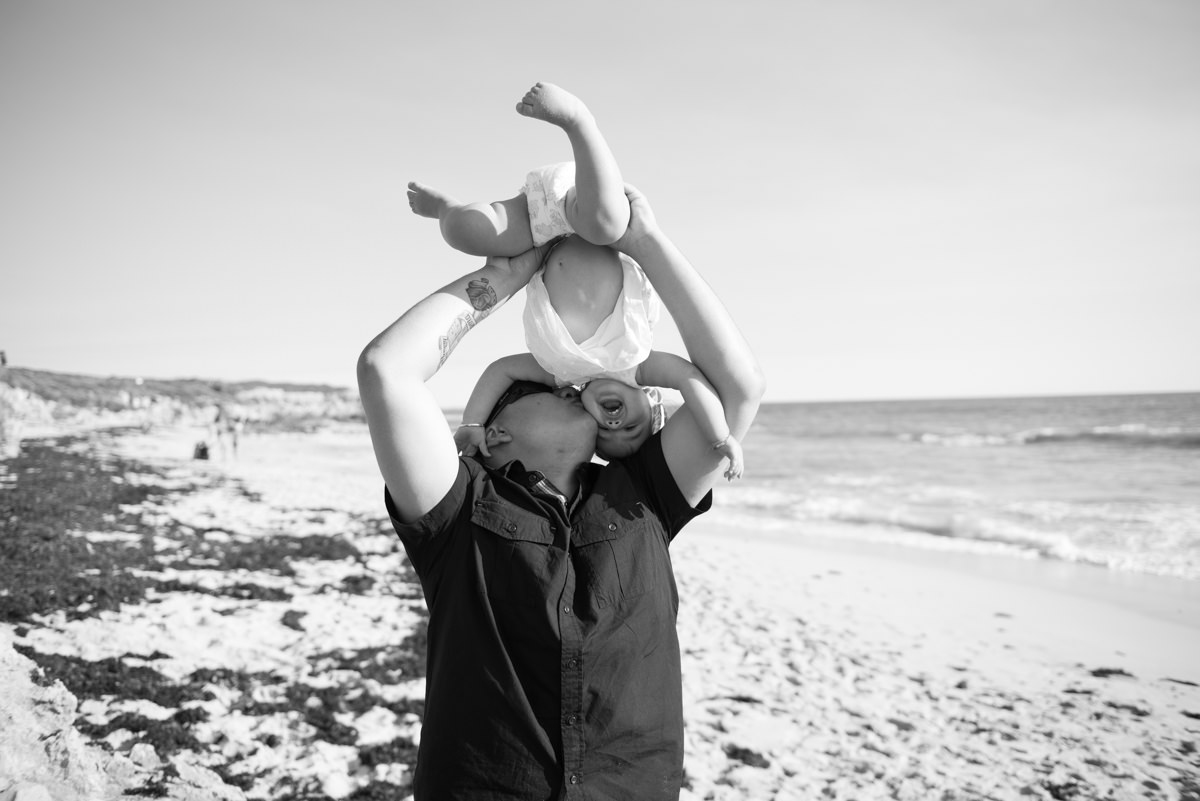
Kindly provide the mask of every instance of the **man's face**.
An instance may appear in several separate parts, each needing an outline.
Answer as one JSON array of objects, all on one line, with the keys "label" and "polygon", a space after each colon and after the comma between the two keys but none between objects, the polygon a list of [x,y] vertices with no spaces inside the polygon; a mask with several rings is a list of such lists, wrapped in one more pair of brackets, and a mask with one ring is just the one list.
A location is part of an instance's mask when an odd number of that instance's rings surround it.
[{"label": "man's face", "polygon": [[597,432],[596,422],[583,406],[578,390],[572,387],[562,387],[552,393],[543,392],[527,395],[507,405],[496,419],[497,424],[507,429],[517,443],[563,450],[594,449]]}]

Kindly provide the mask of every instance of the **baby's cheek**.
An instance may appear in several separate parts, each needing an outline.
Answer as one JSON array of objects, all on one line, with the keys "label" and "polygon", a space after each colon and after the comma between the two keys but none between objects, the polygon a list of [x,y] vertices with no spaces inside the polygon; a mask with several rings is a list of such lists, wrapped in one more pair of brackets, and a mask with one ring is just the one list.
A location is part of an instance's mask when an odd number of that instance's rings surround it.
[{"label": "baby's cheek", "polygon": [[635,410],[642,415],[648,415],[650,411],[651,405],[648,397],[645,392],[639,391],[635,391],[631,393],[632,397],[628,398],[627,404],[630,408]]}]

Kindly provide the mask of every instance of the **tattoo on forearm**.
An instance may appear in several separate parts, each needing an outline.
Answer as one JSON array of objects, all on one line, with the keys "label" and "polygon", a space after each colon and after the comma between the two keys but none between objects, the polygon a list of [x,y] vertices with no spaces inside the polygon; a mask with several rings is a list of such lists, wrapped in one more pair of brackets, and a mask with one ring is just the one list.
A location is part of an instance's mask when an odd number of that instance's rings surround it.
[{"label": "tattoo on forearm", "polygon": [[476,310],[483,311],[489,310],[496,306],[498,299],[497,293],[490,285],[488,279],[480,278],[469,282],[466,291],[469,301]]},{"label": "tattoo on forearm", "polygon": [[439,337],[438,344],[440,356],[438,365],[439,369],[445,362],[461,340],[477,321],[474,314],[464,311],[454,319],[446,334]]},{"label": "tattoo on forearm", "polygon": [[474,312],[464,311],[455,318],[447,332],[438,339],[440,355],[438,367],[442,366],[464,336],[481,320],[485,318],[498,308],[501,302],[496,292],[485,277],[470,281],[465,291]]}]

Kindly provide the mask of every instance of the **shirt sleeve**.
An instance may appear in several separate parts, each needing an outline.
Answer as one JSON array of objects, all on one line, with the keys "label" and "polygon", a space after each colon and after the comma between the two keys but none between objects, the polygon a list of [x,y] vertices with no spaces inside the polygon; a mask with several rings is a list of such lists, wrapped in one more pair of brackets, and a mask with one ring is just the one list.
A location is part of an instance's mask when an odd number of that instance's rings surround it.
[{"label": "shirt sleeve", "polygon": [[402,523],[389,491],[385,485],[384,496],[385,506],[394,530],[401,541],[418,576],[424,576],[443,549],[462,509],[468,507],[473,483],[473,472],[470,466],[477,463],[460,458],[458,473],[451,487],[440,501],[422,517],[410,523]]},{"label": "shirt sleeve", "polygon": [[642,487],[650,504],[655,510],[667,531],[668,539],[673,539],[688,522],[711,508],[712,498],[711,489],[693,508],[687,501],[670,471],[662,450],[661,431],[651,436],[636,453],[623,461],[633,480]]}]

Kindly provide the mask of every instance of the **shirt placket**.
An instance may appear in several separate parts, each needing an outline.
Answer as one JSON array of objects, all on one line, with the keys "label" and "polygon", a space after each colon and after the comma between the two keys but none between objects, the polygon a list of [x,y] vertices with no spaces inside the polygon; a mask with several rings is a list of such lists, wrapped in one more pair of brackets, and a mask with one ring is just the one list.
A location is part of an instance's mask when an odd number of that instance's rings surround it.
[{"label": "shirt placket", "polygon": [[583,716],[583,635],[581,622],[571,600],[575,597],[576,574],[570,558],[570,530],[567,534],[567,577],[559,605],[560,638],[561,716],[560,727],[563,753],[564,784],[568,796],[573,796],[582,783],[585,746]]},{"label": "shirt placket", "polygon": [[540,498],[551,502],[558,512],[558,522],[552,528],[555,539],[563,543],[566,568],[563,589],[558,598],[559,684],[560,688],[559,721],[559,733],[563,743],[563,797],[581,797],[583,781],[583,753],[588,743],[584,741],[583,708],[583,625],[574,606],[575,590],[575,565],[571,558],[571,509],[564,495],[535,469],[525,476],[529,489]]},{"label": "shirt placket", "polygon": [[564,797],[577,797],[582,789],[584,756],[585,748],[583,710],[583,630],[577,611],[573,606],[576,584],[576,574],[571,557],[571,543],[572,533],[569,510],[564,496],[538,473],[530,473],[530,484],[535,494],[553,502],[559,512],[560,521],[553,528],[556,539],[562,542],[565,550],[566,578],[558,602],[558,616],[560,639],[560,732],[563,752]]}]

